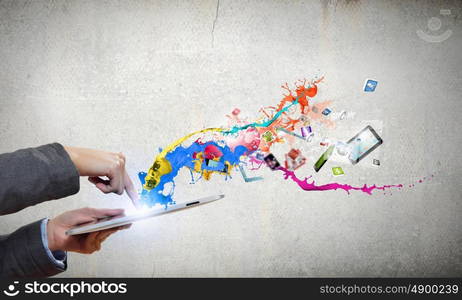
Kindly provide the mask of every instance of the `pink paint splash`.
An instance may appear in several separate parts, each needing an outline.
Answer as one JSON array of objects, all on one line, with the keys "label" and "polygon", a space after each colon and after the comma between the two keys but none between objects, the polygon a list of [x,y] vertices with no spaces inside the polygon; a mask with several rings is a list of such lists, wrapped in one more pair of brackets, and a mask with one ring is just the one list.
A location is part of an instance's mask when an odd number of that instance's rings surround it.
[{"label": "pink paint splash", "polygon": [[[251,162],[252,167],[249,169],[253,171],[255,170],[259,170],[264,163],[264,161],[260,160],[253,156],[248,156],[250,164]],[[254,165],[256,164],[257,166]]]},{"label": "pink paint splash", "polygon": [[[430,177],[423,177],[423,179],[418,180],[417,183],[423,183],[425,181],[432,180],[434,177],[433,173],[432,175],[431,173]],[[415,186],[414,182],[413,184],[409,184],[408,187],[411,188],[415,187]]]},{"label": "pink paint splash", "polygon": [[372,194],[372,191],[376,189],[384,191],[385,189],[394,188],[402,188],[403,184],[378,186],[374,185],[368,186],[365,183],[363,187],[354,187],[350,185],[346,184],[334,183],[330,183],[322,185],[315,185],[314,179],[310,184],[307,180],[311,178],[311,176],[302,180],[296,177],[295,173],[281,166],[278,170],[285,172],[284,173],[284,180],[290,178],[300,186],[303,190],[310,191],[321,191],[342,189],[350,195],[350,190],[359,190],[370,195]]}]

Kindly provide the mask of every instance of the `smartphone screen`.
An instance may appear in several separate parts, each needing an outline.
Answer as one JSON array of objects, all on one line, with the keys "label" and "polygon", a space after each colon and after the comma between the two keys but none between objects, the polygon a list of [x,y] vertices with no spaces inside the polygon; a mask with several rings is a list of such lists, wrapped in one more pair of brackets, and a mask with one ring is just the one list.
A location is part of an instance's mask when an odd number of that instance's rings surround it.
[{"label": "smartphone screen", "polygon": [[320,157],[314,166],[315,171],[318,172],[330,157],[335,147],[334,145],[331,145]]}]

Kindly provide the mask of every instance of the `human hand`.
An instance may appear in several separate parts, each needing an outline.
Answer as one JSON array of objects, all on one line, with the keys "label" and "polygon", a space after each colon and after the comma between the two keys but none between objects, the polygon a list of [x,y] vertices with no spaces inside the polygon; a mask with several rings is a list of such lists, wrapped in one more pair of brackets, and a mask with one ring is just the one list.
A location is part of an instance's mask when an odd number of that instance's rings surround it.
[{"label": "human hand", "polygon": [[130,225],[121,226],[100,231],[77,235],[66,235],[66,231],[76,226],[106,217],[110,217],[120,215],[123,213],[124,209],[105,209],[83,208],[66,212],[50,220],[47,225],[48,246],[51,251],[56,251],[56,250],[76,252],[86,254],[90,254],[96,251],[100,250],[103,241],[112,234],[119,230],[128,228]]},{"label": "human hand", "polygon": [[125,190],[135,206],[139,207],[139,197],[133,184],[125,169],[125,156],[121,153],[115,153],[98,150],[65,146],[65,150],[66,150],[81,176],[88,176],[88,180],[104,193],[108,193],[113,192],[121,195]]}]

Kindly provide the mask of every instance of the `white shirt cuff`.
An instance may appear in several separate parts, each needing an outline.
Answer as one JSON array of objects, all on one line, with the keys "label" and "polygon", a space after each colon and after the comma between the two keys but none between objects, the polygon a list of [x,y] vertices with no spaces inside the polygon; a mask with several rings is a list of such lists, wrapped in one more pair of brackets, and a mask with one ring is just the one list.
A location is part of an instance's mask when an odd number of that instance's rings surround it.
[{"label": "white shirt cuff", "polygon": [[53,252],[49,249],[48,245],[47,226],[49,219],[43,219],[41,225],[41,232],[42,242],[47,254],[50,259],[56,266],[61,268],[65,268],[65,261],[67,256],[66,252],[60,250],[54,251]]}]

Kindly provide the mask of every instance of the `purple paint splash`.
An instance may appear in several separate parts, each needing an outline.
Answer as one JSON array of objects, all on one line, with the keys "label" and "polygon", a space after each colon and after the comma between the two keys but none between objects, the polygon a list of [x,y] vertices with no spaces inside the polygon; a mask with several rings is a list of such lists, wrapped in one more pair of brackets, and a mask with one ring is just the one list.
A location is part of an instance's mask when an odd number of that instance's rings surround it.
[{"label": "purple paint splash", "polygon": [[[253,171],[255,170],[259,170],[264,163],[264,161],[260,160],[253,156],[248,156],[250,164],[251,162],[252,167],[249,169]],[[256,168],[255,165],[255,164],[257,164]]]},{"label": "purple paint splash", "polygon": [[350,194],[350,190],[359,190],[370,195],[372,194],[372,191],[376,189],[384,191],[385,189],[394,188],[402,188],[403,184],[378,186],[374,185],[368,186],[365,183],[363,187],[356,187],[346,184],[334,183],[330,183],[322,185],[316,185],[314,179],[310,184],[308,181],[312,176],[307,177],[303,180],[297,178],[294,172],[287,169],[283,167],[279,167],[278,170],[283,171],[284,179],[290,178],[300,186],[303,190],[310,191],[321,191],[342,189],[343,190]]}]

